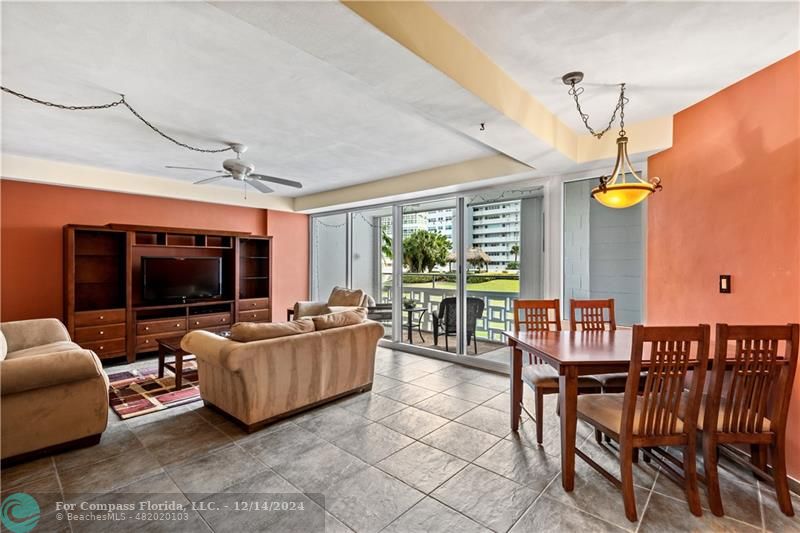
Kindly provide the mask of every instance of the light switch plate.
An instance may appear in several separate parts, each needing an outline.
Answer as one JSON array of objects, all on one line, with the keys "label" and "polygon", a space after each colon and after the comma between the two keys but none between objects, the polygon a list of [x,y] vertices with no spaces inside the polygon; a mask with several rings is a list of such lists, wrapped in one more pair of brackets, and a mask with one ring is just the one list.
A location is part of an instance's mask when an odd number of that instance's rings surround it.
[{"label": "light switch plate", "polygon": [[719,293],[731,293],[731,275],[720,275],[719,280]]}]

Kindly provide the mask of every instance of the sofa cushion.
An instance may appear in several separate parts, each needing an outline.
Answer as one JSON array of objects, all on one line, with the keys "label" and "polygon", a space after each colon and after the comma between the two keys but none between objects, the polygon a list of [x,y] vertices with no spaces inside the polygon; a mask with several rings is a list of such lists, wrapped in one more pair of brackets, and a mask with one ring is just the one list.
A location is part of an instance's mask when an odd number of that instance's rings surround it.
[{"label": "sofa cushion", "polygon": [[1,330],[0,333],[0,361],[4,360],[6,357],[8,350],[7,342],[5,337],[2,332]]},{"label": "sofa cushion", "polygon": [[240,342],[249,342],[314,332],[314,322],[309,319],[300,319],[289,322],[271,323],[251,323],[243,322],[234,324],[231,329],[231,339]]},{"label": "sofa cushion", "polygon": [[311,318],[317,331],[321,331],[336,328],[359,324],[365,320],[367,315],[367,309],[361,307],[351,310],[312,317]]},{"label": "sofa cushion", "polygon": [[340,287],[334,287],[327,302],[329,306],[361,306],[364,298],[364,291],[360,289],[348,289]]},{"label": "sofa cushion", "polygon": [[57,341],[59,342],[50,343],[32,347],[7,353],[6,359],[10,360],[24,357],[70,351],[82,349],[79,345],[71,341]]}]

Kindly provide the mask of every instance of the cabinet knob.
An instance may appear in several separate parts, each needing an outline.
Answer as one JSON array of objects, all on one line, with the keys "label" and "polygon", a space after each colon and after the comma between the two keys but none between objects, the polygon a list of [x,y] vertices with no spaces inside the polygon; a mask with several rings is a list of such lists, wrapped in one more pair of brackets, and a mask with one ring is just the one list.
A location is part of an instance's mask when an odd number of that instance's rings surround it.
[{"label": "cabinet knob", "polygon": [[99,332],[100,335],[104,335],[104,331],[102,330],[100,331]]},{"label": "cabinet knob", "polygon": [[105,347],[101,345],[99,348],[100,351],[101,349],[101,352],[104,348]]},{"label": "cabinet knob", "polygon": [[198,321],[196,321],[195,324],[198,325],[201,323]]},{"label": "cabinet knob", "polygon": [[149,329],[149,326],[145,326],[145,331],[149,331],[150,327]]},{"label": "cabinet knob", "polygon": [[99,317],[99,320],[103,320],[104,318],[103,314],[102,316],[101,314]]},{"label": "cabinet knob", "polygon": [[150,341],[151,340],[147,339],[146,338],[145,343],[150,343]]},{"label": "cabinet knob", "polygon": [[176,323],[176,327],[180,327],[180,323]]}]

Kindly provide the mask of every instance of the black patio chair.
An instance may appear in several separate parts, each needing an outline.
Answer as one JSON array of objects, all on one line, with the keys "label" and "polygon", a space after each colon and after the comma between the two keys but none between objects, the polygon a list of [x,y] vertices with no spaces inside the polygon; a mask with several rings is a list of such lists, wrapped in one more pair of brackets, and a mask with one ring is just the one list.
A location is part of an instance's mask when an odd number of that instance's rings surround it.
[{"label": "black patio chair", "polygon": [[[438,338],[440,334],[444,336],[445,342],[445,349],[449,351],[448,340],[448,336],[452,336],[456,335],[457,313],[457,302],[455,297],[444,298],[440,303],[438,310],[433,310],[432,314],[433,322],[433,327],[434,345],[438,347]],[[473,343],[474,353],[477,356],[477,340],[475,336],[477,320],[482,317],[485,305],[483,299],[474,297],[467,297],[467,346]]]}]

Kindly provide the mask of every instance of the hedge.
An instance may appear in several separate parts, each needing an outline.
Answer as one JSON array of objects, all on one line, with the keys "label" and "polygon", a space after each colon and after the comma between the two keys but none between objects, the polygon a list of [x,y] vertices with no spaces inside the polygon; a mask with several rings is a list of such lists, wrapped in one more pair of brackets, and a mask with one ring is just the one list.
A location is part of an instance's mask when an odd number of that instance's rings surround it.
[{"label": "hedge", "polygon": [[[403,284],[415,284],[430,283],[433,279],[437,282],[447,282],[456,283],[456,273],[405,273],[403,276]],[[490,274],[469,274],[467,277],[467,284],[479,284],[495,280],[512,279],[519,279],[518,274],[488,273]]]}]

